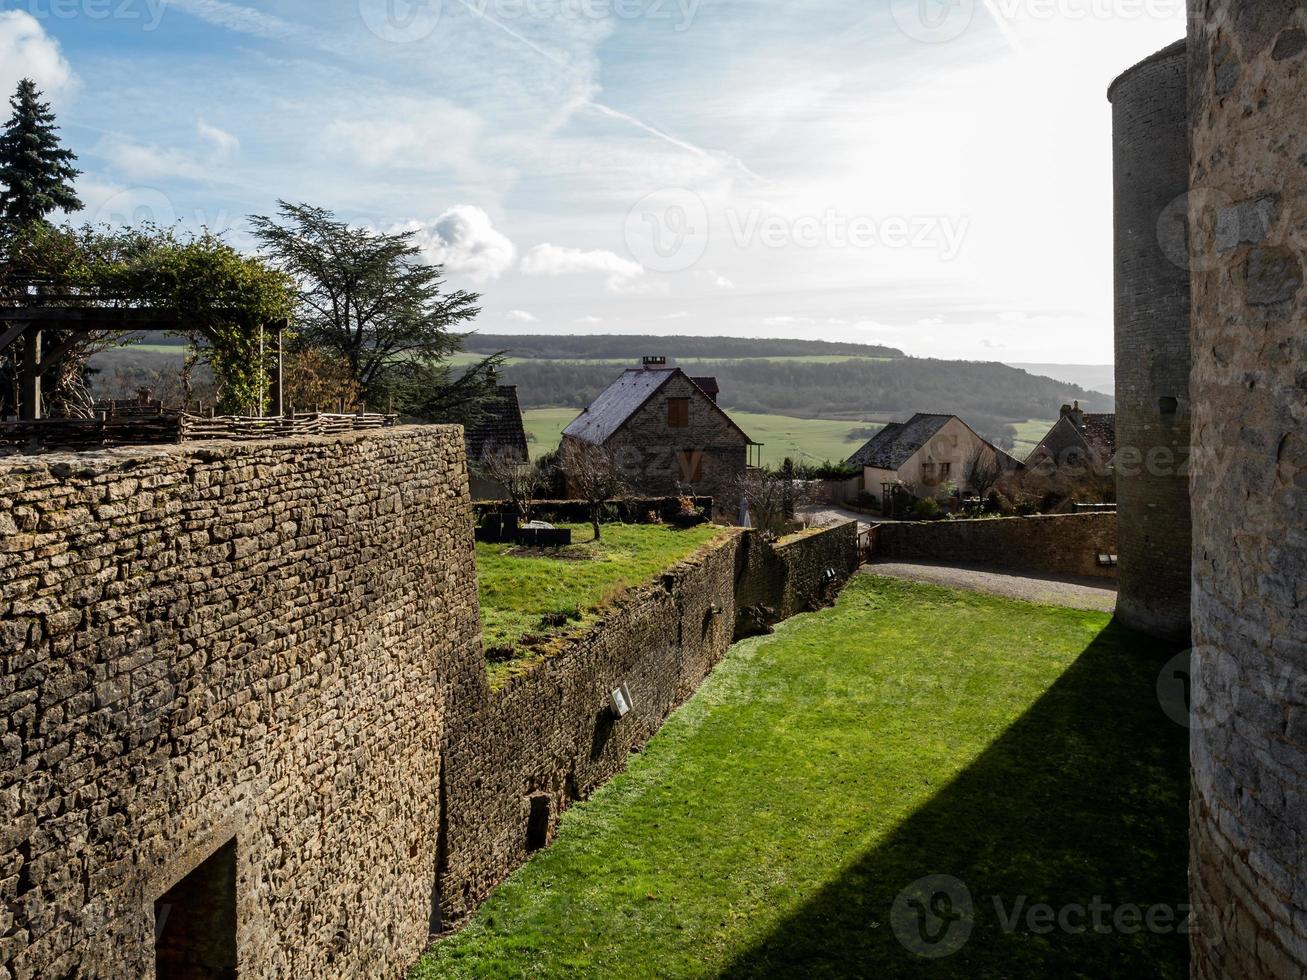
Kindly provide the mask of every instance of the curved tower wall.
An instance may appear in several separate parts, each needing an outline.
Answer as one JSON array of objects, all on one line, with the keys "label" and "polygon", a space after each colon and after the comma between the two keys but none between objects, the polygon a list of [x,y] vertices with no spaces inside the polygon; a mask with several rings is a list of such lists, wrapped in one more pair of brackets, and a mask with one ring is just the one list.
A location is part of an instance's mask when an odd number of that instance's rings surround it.
[{"label": "curved tower wall", "polygon": [[1194,576],[1194,702],[1198,722],[1192,730],[1191,895],[1206,926],[1192,938],[1194,977],[1307,977],[1307,287],[1307,8],[1303,3],[1260,0],[1191,0],[1190,36],[1193,126],[1192,217],[1196,257],[1193,286]]},{"label": "curved tower wall", "polygon": [[1119,593],[1117,615],[1128,626],[1172,641],[1188,642],[1191,563],[1188,458],[1190,435],[1190,288],[1185,223],[1189,174],[1186,42],[1180,41],[1125,72],[1111,87],[1115,200],[1116,471],[1119,531]]}]

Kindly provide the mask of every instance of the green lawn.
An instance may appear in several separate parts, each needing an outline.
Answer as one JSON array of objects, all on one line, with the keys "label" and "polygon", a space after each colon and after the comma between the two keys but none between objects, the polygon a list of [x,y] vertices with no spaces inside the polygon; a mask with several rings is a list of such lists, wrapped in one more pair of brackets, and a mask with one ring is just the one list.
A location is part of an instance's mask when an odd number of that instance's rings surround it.
[{"label": "green lawn", "polygon": [[[560,639],[591,624],[598,608],[624,590],[652,579],[656,574],[696,552],[725,530],[712,524],[681,531],[667,526],[605,524],[600,542],[593,542],[591,526],[557,525],[572,528],[574,544],[546,558],[513,555],[514,545],[477,543],[476,547],[480,602],[486,650],[514,647],[513,657],[489,664],[492,685],[498,685],[512,675],[527,670],[554,649]],[[546,623],[544,619],[561,615],[564,623]]]},{"label": "green lawn", "polygon": [[[879,423],[854,420],[802,419],[784,416],[731,411],[731,416],[752,439],[764,443],[763,458],[765,463],[777,466],[788,456],[800,462],[842,461],[859,448],[869,437],[852,435]],[[535,437],[530,447],[534,458],[557,448],[562,431],[579,413],[574,409],[547,408],[524,411],[524,421],[527,431]]]},{"label": "green lawn", "polygon": [[[623,773],[563,816],[557,840],[499,887],[463,930],[438,944],[414,971],[413,978],[460,977],[1185,977],[1188,939],[1170,926],[1162,932],[1112,927],[1113,916],[1126,905],[1180,907],[1186,900],[1187,736],[1158,709],[1154,682],[1170,652],[1117,627],[1105,615],[1051,608],[890,580],[859,576],[834,608],[788,622],[773,636],[737,644],[717,671]],[[933,961],[908,951],[897,932],[920,944],[915,914],[901,890],[928,875],[949,875],[966,885],[974,905],[974,929],[958,951]],[[1096,899],[1109,904],[1106,933],[1064,931],[1024,914],[1035,905],[1091,907]],[[926,919],[949,941],[958,937],[946,902],[932,901],[943,920]],[[1002,925],[1015,906],[1020,911],[1010,932]]]}]

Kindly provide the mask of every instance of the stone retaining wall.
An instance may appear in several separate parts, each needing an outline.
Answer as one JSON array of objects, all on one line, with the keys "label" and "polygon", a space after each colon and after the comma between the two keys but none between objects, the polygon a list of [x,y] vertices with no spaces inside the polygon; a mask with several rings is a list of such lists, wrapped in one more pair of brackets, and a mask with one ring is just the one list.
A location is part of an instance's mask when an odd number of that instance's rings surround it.
[{"label": "stone retaining wall", "polygon": [[[500,880],[552,837],[561,811],[624,768],[630,755],[657,732],[670,713],[695,691],[735,640],[738,609],[746,602],[768,606],[779,618],[814,608],[833,597],[857,567],[856,524],[847,524],[828,531],[805,535],[773,550],[757,534],[733,529],[714,546],[620,598],[599,624],[560,653],[491,694],[450,733],[445,752],[443,796],[446,802],[441,851],[439,902],[442,922],[447,927],[465,917]],[[610,692],[625,684],[632,698],[632,711],[620,720],[612,710]]]},{"label": "stone retaining wall", "polygon": [[[461,430],[437,427],[254,444],[196,444],[0,462],[0,894],[0,974],[16,977],[153,977],[158,900],[162,938],[175,947],[205,937],[218,961],[237,947],[242,977],[399,976],[426,944],[436,861],[440,745],[453,673],[481,668],[472,541]],[[231,855],[235,866],[204,880],[206,917],[195,923],[167,895],[212,855]]]},{"label": "stone retaining wall", "polygon": [[1016,572],[1115,579],[1116,569],[1099,565],[1098,556],[1116,554],[1116,513],[1090,513],[952,521],[888,523],[876,525],[876,557],[887,559],[918,559],[944,562],[989,564]]}]

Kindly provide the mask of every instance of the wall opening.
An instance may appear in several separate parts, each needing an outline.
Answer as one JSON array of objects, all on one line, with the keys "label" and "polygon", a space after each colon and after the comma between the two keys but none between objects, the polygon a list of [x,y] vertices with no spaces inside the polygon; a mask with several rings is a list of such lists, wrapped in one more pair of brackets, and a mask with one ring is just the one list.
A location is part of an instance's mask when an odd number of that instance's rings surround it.
[{"label": "wall opening", "polygon": [[528,853],[543,849],[547,843],[550,817],[550,796],[541,794],[530,798],[530,811],[527,828],[527,839],[526,844]]},{"label": "wall opening", "polygon": [[1162,416],[1173,416],[1177,414],[1179,405],[1177,397],[1171,396],[1165,396],[1159,399],[1159,411]]},{"label": "wall opening", "polygon": [[236,927],[236,845],[234,839],[224,845],[155,902],[155,980],[235,980],[237,973]]}]

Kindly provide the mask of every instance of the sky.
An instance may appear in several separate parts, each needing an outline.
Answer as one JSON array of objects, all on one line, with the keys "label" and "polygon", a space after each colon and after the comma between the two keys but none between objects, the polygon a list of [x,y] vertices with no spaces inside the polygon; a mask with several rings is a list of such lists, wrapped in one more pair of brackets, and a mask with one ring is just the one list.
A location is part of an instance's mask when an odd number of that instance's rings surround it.
[{"label": "sky", "polygon": [[0,0],[0,90],[33,76],[55,108],[64,140],[79,156],[80,221],[179,223],[223,232],[237,247],[253,249],[246,216],[273,213],[279,200],[311,202],[363,227],[413,230],[427,260],[443,264],[449,284],[483,294],[478,330],[491,333],[640,333],[783,337],[887,344],[918,356],[1014,362],[1111,363],[1112,354],[1111,80],[1124,69],[1185,34],[1182,0],[345,0]]}]

